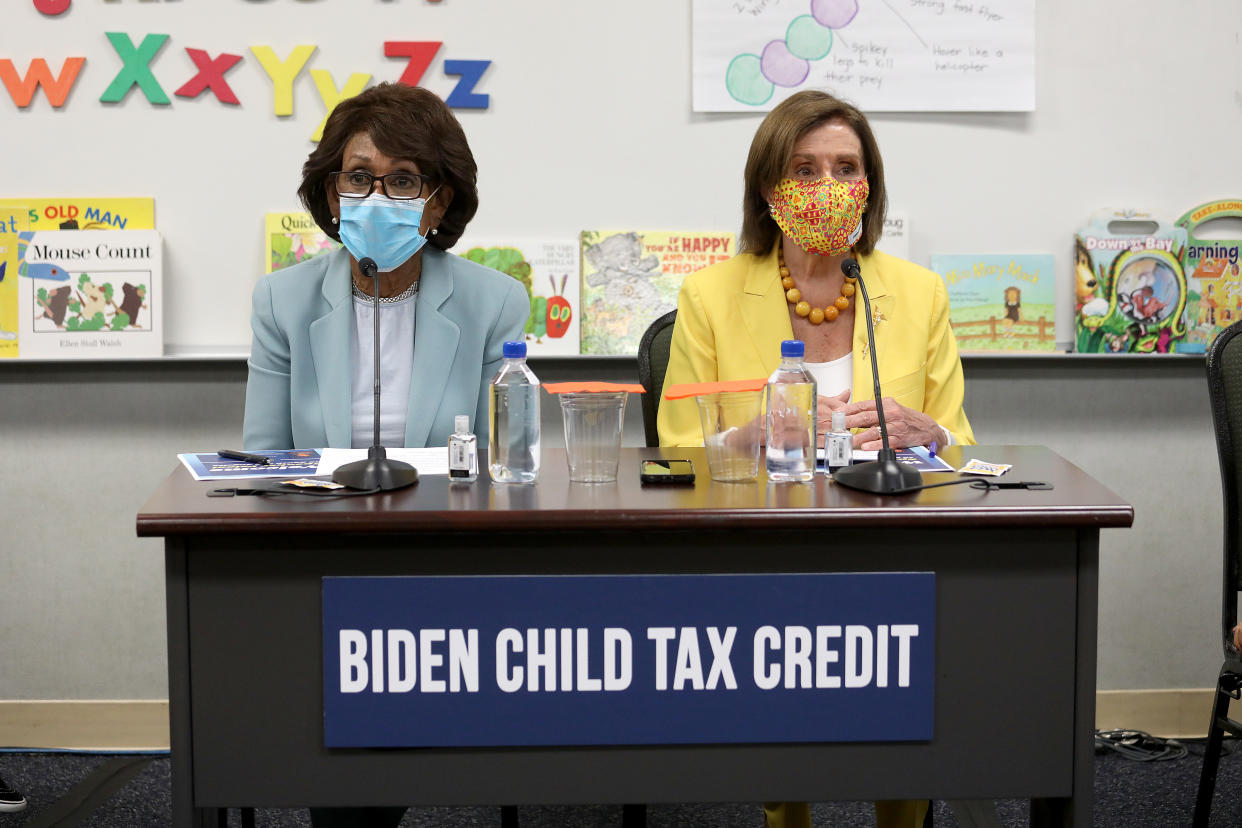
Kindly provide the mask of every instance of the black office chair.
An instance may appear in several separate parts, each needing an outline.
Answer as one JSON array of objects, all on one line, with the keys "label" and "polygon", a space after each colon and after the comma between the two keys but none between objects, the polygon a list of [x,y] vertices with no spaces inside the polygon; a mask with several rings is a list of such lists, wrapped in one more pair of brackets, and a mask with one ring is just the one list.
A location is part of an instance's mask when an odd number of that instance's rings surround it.
[{"label": "black office chair", "polygon": [[1242,585],[1238,558],[1242,553],[1242,510],[1239,503],[1240,477],[1242,470],[1242,408],[1242,325],[1241,321],[1222,331],[1209,348],[1206,363],[1209,392],[1221,475],[1224,506],[1224,548],[1222,618],[1223,647],[1225,659],[1218,678],[1193,821],[1194,828],[1204,828],[1208,825],[1224,733],[1242,737],[1242,724],[1228,717],[1230,700],[1242,698],[1242,656],[1232,644],[1232,631],[1238,620],[1237,594]]},{"label": "black office chair", "polygon": [[[673,310],[661,316],[651,323],[640,339],[637,356],[639,380],[645,390],[641,400],[645,439],[647,447],[657,447],[659,443],[657,428],[657,415],[669,357],[671,339],[677,312]],[[622,828],[642,828],[646,823],[646,806],[642,804],[627,804],[623,806]]]},{"label": "black office chair", "polygon": [[657,414],[670,352],[670,344],[677,313],[674,309],[653,321],[641,338],[638,350],[638,365],[639,379],[645,390],[642,399],[643,420],[646,444],[649,448],[659,446],[657,427]]}]

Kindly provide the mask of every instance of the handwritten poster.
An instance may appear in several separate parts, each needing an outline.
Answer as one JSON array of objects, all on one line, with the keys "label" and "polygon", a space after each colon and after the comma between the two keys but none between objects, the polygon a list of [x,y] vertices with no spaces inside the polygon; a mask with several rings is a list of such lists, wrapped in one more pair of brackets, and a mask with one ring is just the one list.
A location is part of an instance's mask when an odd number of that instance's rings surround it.
[{"label": "handwritten poster", "polygon": [[1034,36],[1034,0],[983,2],[976,0],[693,0],[693,107],[696,112],[767,111],[801,89],[821,89],[851,102],[866,111],[1026,111],[1035,109]]}]

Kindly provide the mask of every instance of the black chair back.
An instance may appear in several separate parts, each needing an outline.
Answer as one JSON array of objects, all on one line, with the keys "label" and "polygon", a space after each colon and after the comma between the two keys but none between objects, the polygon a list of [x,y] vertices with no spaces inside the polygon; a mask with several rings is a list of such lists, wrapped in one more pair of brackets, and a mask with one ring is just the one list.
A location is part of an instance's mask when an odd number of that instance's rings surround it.
[{"label": "black chair back", "polygon": [[1242,488],[1239,477],[1242,472],[1242,335],[1242,321],[1220,332],[1209,348],[1206,362],[1210,397],[1222,484],[1224,515],[1224,566],[1222,612],[1222,627],[1227,656],[1233,628],[1237,623],[1237,594],[1242,588],[1242,567],[1238,564],[1242,551],[1242,504],[1238,501]]},{"label": "black chair back", "polygon": [[677,313],[675,309],[653,321],[641,338],[637,354],[639,379],[645,390],[642,399],[643,420],[646,443],[648,447],[658,446],[657,415],[670,353],[670,345]]},{"label": "black chair back", "polygon": [[1242,337],[1242,321],[1220,332],[1208,350],[1206,364],[1209,391],[1222,483],[1224,522],[1224,553],[1222,587],[1222,641],[1224,660],[1217,682],[1192,824],[1193,828],[1208,828],[1224,734],[1242,738],[1242,723],[1228,717],[1231,700],[1242,699],[1242,657],[1233,645],[1232,629],[1237,625],[1237,600],[1240,574],[1239,557],[1242,544],[1242,510],[1239,503],[1239,475],[1242,471]]}]

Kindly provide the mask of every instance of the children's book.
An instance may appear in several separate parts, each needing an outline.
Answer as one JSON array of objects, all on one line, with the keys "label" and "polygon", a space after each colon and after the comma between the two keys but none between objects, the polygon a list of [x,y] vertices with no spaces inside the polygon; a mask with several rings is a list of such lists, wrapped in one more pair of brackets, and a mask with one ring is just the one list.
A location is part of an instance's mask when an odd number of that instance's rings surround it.
[{"label": "children's book", "polygon": [[734,234],[730,232],[592,231],[581,233],[582,285],[582,319],[581,350],[583,354],[610,355],[633,355],[637,353],[639,341],[651,322],[676,307],[679,289],[686,276],[709,265],[729,259],[734,253]]},{"label": "children's book", "polygon": [[525,337],[529,355],[579,355],[579,336],[581,312],[579,282],[579,255],[577,242],[572,239],[471,239],[459,243],[454,250],[458,255],[506,274],[522,284],[530,300],[530,314],[525,325]]},{"label": "children's book", "polygon": [[885,216],[882,235],[876,246],[881,251],[895,257],[909,261],[910,222],[908,216],[903,212],[894,211],[890,209]]},{"label": "children's book", "polygon": [[265,214],[265,247],[266,253],[265,274],[309,259],[340,247],[340,243],[334,240],[320,229],[308,212],[275,212]]},{"label": "children's book", "polygon": [[53,230],[18,233],[18,328],[21,358],[108,359],[161,356],[163,352],[161,239],[154,230],[141,230],[81,232]]},{"label": "children's book", "polygon": [[1202,342],[1188,341],[1187,310],[1191,296],[1182,262],[1187,246],[1187,229],[1165,221],[1153,211],[1127,208],[1096,211],[1075,236],[1075,351],[1085,353],[1166,353],[1204,351]]},{"label": "children's book", "polygon": [[16,358],[20,355],[18,295],[18,271],[20,262],[18,257],[19,233],[28,230],[27,210],[23,207],[0,208],[0,358]]},{"label": "children's book", "polygon": [[[1237,220],[1242,218],[1242,198],[1217,200],[1200,205],[1186,212],[1175,224],[1187,232],[1186,249],[1181,259],[1187,283],[1186,319],[1187,333],[1178,351],[1204,352],[1222,330],[1242,318],[1242,276],[1241,267],[1242,237],[1237,231]],[[1232,240],[1211,232],[1213,223],[1222,224],[1221,219],[1234,221],[1232,227],[1226,226],[1226,237],[1232,229]]]},{"label": "children's book", "polygon": [[126,230],[154,229],[154,202],[153,198],[77,197],[32,198],[0,198],[0,212],[8,213],[19,208],[26,213],[27,229],[33,231],[87,229]]},{"label": "children's book", "polygon": [[950,301],[950,320],[960,352],[1056,352],[1054,256],[1045,254],[964,255],[932,255],[930,267],[945,279]]}]

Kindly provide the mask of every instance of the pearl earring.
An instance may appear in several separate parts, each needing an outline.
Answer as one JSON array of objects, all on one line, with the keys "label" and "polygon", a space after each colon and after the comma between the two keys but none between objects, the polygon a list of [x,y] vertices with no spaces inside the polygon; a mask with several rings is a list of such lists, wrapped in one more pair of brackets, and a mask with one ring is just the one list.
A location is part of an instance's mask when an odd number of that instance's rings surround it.
[{"label": "pearl earring", "polygon": [[430,237],[438,234],[438,228],[434,227],[430,229],[429,233]]},{"label": "pearl earring", "polygon": [[339,223],[339,219],[335,216],[333,216],[331,220],[331,223],[335,225]]}]

